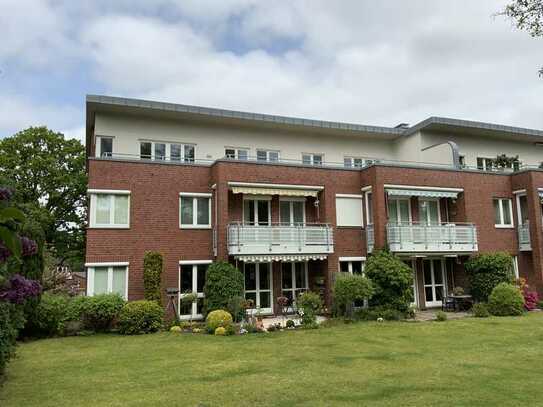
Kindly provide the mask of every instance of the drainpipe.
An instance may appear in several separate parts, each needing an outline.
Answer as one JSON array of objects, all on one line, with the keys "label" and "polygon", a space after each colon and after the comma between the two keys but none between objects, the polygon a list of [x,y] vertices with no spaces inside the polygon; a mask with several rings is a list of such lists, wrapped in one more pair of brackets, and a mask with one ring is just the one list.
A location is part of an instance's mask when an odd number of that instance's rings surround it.
[{"label": "drainpipe", "polygon": [[449,140],[444,142],[438,143],[422,148],[421,151],[425,151],[437,146],[445,144],[447,144],[451,147],[452,153],[453,165],[456,169],[460,169],[461,168],[459,156],[459,148],[456,142],[452,141]]}]

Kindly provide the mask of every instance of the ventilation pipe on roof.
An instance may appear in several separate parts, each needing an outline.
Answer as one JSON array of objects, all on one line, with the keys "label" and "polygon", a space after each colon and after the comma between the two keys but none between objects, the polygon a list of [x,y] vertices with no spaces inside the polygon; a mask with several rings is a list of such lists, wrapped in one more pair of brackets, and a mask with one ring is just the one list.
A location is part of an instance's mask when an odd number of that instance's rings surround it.
[{"label": "ventilation pipe on roof", "polygon": [[452,153],[453,164],[455,168],[459,169],[461,168],[459,150],[457,143],[453,142],[455,141],[448,141],[439,143],[428,146],[421,149],[421,151],[425,151],[437,146],[445,144],[447,144],[451,147]]}]

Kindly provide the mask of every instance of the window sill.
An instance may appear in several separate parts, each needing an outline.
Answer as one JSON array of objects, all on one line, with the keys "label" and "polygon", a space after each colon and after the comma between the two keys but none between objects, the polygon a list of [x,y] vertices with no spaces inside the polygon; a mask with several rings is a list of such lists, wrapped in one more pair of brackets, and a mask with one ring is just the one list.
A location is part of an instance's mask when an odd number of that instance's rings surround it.
[{"label": "window sill", "polygon": [[94,226],[89,226],[88,229],[130,229],[130,226],[128,225],[92,225]]},{"label": "window sill", "polygon": [[500,229],[514,229],[514,225],[495,225],[495,228]]},{"label": "window sill", "polygon": [[200,225],[182,225],[181,224],[180,229],[195,230],[208,230],[212,229],[212,226]]},{"label": "window sill", "polygon": [[361,225],[356,226],[342,225],[336,225],[336,228],[339,229],[364,229],[364,226],[359,226]]}]

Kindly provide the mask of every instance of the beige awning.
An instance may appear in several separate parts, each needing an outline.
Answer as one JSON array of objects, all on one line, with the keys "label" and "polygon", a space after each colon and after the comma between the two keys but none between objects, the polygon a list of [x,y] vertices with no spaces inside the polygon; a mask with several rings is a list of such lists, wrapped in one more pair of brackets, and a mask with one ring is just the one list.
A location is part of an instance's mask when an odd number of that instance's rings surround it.
[{"label": "beige awning", "polygon": [[301,254],[299,255],[246,255],[234,256],[237,260],[249,263],[268,263],[274,261],[292,262],[297,261],[320,260],[325,260],[328,256],[325,254]]},{"label": "beige awning", "polygon": [[317,197],[318,192],[322,190],[322,186],[291,185],[279,184],[250,183],[234,182],[229,182],[229,186],[234,194],[265,195],[274,195],[300,197]]}]

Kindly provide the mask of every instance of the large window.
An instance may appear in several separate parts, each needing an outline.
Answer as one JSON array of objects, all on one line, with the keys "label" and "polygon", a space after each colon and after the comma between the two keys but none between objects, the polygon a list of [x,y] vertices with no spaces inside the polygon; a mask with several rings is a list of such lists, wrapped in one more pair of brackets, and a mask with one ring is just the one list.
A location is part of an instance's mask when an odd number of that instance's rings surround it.
[{"label": "large window", "polygon": [[180,193],[180,228],[211,228],[211,193]]},{"label": "large window", "polygon": [[130,191],[89,190],[90,198],[90,228],[129,228],[130,197]]},{"label": "large window", "polygon": [[240,160],[247,160],[248,158],[248,149],[244,148],[226,147],[225,150],[225,157],[229,159]]},{"label": "large window", "polygon": [[411,214],[411,209],[410,202],[409,198],[392,198],[392,197],[388,199],[388,220],[390,224],[403,225],[410,224],[412,219]]},{"label": "large window", "polygon": [[272,299],[272,280],[271,263],[244,263],[244,285],[245,299],[253,301],[256,310],[258,310],[263,313],[269,313],[273,312]]},{"label": "large window", "polygon": [[263,196],[256,196],[258,197],[253,197],[243,200],[243,221],[244,225],[259,225],[263,226],[271,225],[271,197]]},{"label": "large window", "polygon": [[278,162],[279,160],[279,152],[274,150],[266,150],[258,149],[257,152],[257,160],[259,161]]},{"label": "large window", "polygon": [[99,156],[102,157],[110,157],[112,156],[113,148],[113,139],[114,138],[110,137],[99,136],[98,138],[99,142],[99,149],[100,147]]},{"label": "large window", "polygon": [[172,143],[149,141],[142,141],[140,144],[140,158],[143,159],[164,160],[176,162],[194,162],[195,158],[195,146],[192,144]]},{"label": "large window", "polygon": [[364,167],[366,162],[363,158],[355,157],[345,157],[344,160],[344,166],[347,168],[359,168]]},{"label": "large window", "polygon": [[302,225],[305,224],[305,198],[292,198],[286,199],[280,199],[280,221],[281,225],[290,226]]},{"label": "large window", "polygon": [[282,295],[288,298],[290,305],[296,299],[299,294],[308,290],[308,279],[307,262],[284,262],[281,264],[282,272]]},{"label": "large window", "polygon": [[365,261],[365,257],[355,257],[351,258],[347,257],[340,257],[339,260],[340,267],[340,271],[345,273],[356,274],[362,275],[364,271]]},{"label": "large window", "polygon": [[[200,260],[196,261],[180,261],[179,278],[179,314],[181,319],[196,318],[202,318],[203,316],[204,287],[206,278],[207,268],[213,262],[210,260]],[[182,298],[188,294],[194,294],[198,295],[196,301],[189,303],[183,303]]]},{"label": "large window", "polygon": [[127,286],[128,280],[128,263],[118,263],[104,264],[96,263],[98,264],[88,265],[87,270],[87,295],[91,296],[95,295],[113,293],[117,293],[127,299],[128,295]]},{"label": "large window", "polygon": [[318,153],[303,153],[302,156],[302,163],[305,165],[310,165],[319,166],[323,164],[323,154]]},{"label": "large window", "polygon": [[495,218],[495,227],[500,228],[509,228],[513,227],[512,202],[512,200],[507,198],[495,198],[493,201],[494,210]]},{"label": "large window", "polygon": [[338,227],[363,227],[363,222],[362,195],[352,195],[336,194],[336,219]]}]

